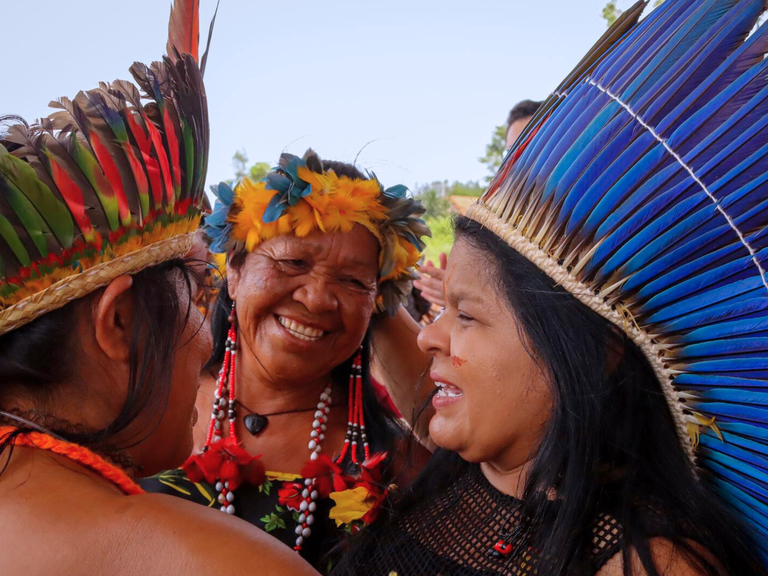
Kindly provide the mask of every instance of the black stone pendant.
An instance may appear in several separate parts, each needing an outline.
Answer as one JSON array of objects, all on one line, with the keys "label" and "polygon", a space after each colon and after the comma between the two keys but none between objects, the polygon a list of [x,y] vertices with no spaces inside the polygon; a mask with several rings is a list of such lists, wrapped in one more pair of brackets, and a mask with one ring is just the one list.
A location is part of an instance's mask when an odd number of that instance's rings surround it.
[{"label": "black stone pendant", "polygon": [[260,434],[267,426],[269,421],[268,421],[267,417],[256,413],[245,415],[244,424],[248,431],[254,436]]}]

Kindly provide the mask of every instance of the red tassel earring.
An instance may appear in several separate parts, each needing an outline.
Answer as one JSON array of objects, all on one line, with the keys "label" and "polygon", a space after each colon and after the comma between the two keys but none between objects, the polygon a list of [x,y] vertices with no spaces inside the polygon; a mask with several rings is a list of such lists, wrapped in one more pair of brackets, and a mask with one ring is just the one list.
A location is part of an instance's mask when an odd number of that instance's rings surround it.
[{"label": "red tassel earring", "polygon": [[[349,453],[351,461],[356,464],[361,463],[370,457],[368,440],[365,427],[363,411],[362,366],[361,357],[359,354],[353,362],[350,375],[349,390],[348,424],[343,447],[335,463],[341,464]],[[358,448],[359,442],[363,447],[363,459],[358,459]]]}]

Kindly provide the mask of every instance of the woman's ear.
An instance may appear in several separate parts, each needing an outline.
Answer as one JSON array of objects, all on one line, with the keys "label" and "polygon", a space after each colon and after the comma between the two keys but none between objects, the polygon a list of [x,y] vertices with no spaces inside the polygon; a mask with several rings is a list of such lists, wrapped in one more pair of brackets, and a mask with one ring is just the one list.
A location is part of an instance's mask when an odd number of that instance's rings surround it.
[{"label": "woman's ear", "polygon": [[118,362],[128,362],[130,354],[130,345],[133,328],[133,301],[131,289],[134,279],[126,274],[113,280],[105,289],[96,303],[94,313],[95,336],[96,344],[107,357]]},{"label": "woman's ear", "polygon": [[234,266],[228,265],[226,272],[226,279],[228,294],[232,301],[236,301],[237,288],[239,281],[240,274],[238,268]]}]

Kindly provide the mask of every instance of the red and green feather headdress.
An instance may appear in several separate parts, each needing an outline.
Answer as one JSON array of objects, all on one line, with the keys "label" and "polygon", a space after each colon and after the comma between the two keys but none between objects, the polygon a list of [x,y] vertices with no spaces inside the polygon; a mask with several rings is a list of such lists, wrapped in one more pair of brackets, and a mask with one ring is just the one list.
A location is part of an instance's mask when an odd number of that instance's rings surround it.
[{"label": "red and green feather headdress", "polygon": [[6,129],[0,135],[0,335],[26,324],[39,316],[103,286],[121,274],[130,274],[170,259],[185,256],[201,218],[209,139],[207,104],[202,77],[206,55],[198,65],[199,1],[176,0],[171,12],[167,57],[149,66],[136,63],[129,69],[137,85],[120,80],[50,103],[58,111],[30,126],[19,119],[6,118]]}]

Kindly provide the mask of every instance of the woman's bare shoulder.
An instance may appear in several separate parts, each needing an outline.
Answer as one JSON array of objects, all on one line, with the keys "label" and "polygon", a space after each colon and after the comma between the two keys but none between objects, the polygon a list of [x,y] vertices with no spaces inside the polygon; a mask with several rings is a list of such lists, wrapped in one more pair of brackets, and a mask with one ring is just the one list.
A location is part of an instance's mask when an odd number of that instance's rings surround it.
[{"label": "woman's bare shoulder", "polygon": [[117,516],[121,520],[117,529],[123,542],[126,562],[140,556],[143,564],[160,573],[180,573],[197,576],[226,573],[239,574],[253,573],[254,568],[258,567],[258,574],[271,575],[295,574],[300,575],[318,574],[291,549],[259,529],[237,518],[206,507],[161,494],[146,494],[123,499],[122,510]]}]

